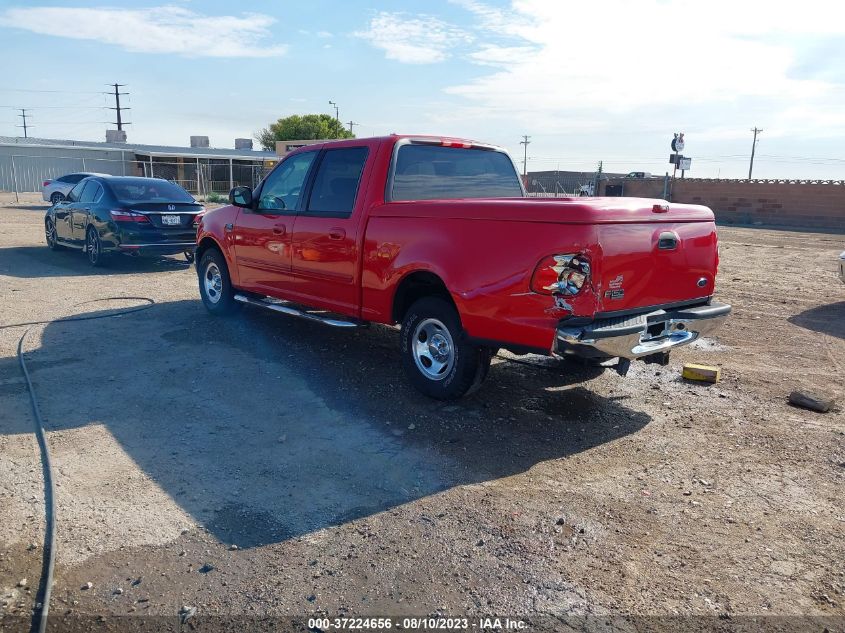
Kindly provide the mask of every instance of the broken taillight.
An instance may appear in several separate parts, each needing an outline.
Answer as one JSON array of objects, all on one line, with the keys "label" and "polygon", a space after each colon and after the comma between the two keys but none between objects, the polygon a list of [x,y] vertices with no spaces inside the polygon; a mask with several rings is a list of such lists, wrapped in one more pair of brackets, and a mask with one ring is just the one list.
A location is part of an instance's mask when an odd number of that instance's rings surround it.
[{"label": "broken taillight", "polygon": [[531,280],[531,290],[540,294],[553,295],[575,295],[579,293],[590,277],[590,267],[589,260],[583,254],[559,254],[546,257],[536,267]]}]

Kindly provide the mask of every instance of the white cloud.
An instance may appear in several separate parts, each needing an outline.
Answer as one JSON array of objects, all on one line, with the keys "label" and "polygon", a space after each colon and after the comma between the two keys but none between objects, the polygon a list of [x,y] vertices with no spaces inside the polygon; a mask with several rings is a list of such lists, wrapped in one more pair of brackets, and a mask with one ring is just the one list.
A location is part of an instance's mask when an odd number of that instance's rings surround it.
[{"label": "white cloud", "polygon": [[[845,10],[825,0],[805,0],[798,11],[792,4],[712,0],[707,3],[664,0],[606,0],[599,17],[583,13],[585,5],[550,0],[514,0],[508,9],[497,9],[479,0],[451,0],[475,16],[477,49],[468,55],[470,61],[496,69],[466,83],[447,88],[445,92],[467,99],[466,119],[497,115],[553,133],[578,129],[581,120],[606,119],[615,123],[629,115],[632,127],[640,122],[710,126],[714,127],[742,117],[743,126],[766,122],[748,119],[753,114],[736,106],[749,100],[759,105],[759,114],[766,115],[773,109],[802,104],[807,113],[833,100],[837,86],[817,78],[825,75],[796,73],[795,35],[837,37],[845,35]],[[683,122],[693,112],[707,120]]]},{"label": "white cloud", "polygon": [[368,41],[371,45],[384,51],[388,59],[410,64],[425,64],[445,61],[450,55],[450,50],[460,44],[472,41],[472,35],[435,17],[426,15],[417,15],[413,17],[403,13],[378,12],[371,20],[366,31],[357,31],[354,35]]},{"label": "white cloud", "polygon": [[19,28],[39,34],[94,41],[116,45],[130,52],[176,54],[200,57],[267,57],[284,55],[287,46],[263,43],[272,33],[269,27],[275,22],[274,18],[261,14],[244,14],[240,17],[232,16],[206,16],[174,5],[139,9],[50,7],[9,8],[0,14],[0,26]]}]

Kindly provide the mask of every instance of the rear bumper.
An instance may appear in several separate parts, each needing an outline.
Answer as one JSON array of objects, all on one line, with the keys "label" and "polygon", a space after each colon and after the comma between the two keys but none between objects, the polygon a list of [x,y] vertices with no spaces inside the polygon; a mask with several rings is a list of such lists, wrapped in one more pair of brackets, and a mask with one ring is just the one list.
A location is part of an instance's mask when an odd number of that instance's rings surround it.
[{"label": "rear bumper", "polygon": [[722,325],[731,311],[731,305],[715,302],[705,305],[668,310],[659,310],[632,316],[598,320],[586,325],[567,327],[564,321],[557,329],[556,350],[558,354],[598,358],[616,357],[634,359],[667,352],[674,348],[691,343]]},{"label": "rear bumper", "polygon": [[196,245],[195,241],[186,241],[182,242],[172,242],[125,244],[121,244],[117,246],[117,250],[125,253],[141,255],[163,255],[178,254],[186,252],[194,252]]}]

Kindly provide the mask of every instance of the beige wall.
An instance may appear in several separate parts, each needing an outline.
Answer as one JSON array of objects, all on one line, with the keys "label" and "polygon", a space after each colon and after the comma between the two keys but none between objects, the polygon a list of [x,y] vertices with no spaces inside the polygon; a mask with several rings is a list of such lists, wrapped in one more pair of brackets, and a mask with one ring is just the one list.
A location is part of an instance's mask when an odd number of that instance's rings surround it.
[{"label": "beige wall", "polygon": [[334,139],[312,139],[310,140],[298,140],[276,141],[276,146],[275,151],[278,156],[284,156],[294,149],[303,146],[327,142]]},{"label": "beige wall", "polygon": [[[672,195],[673,202],[700,204],[710,207],[714,212],[718,222],[732,224],[779,226],[809,229],[830,229],[845,232],[845,181],[767,181],[692,179],[675,179]],[[604,195],[606,185],[623,185],[623,196],[663,198],[664,178],[648,179],[613,179],[601,183],[598,195]]]}]

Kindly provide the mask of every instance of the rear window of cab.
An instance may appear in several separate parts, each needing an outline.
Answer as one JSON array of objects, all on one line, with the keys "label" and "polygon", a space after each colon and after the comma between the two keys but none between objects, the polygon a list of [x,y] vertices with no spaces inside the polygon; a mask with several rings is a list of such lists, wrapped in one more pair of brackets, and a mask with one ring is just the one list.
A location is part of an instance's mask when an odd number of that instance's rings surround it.
[{"label": "rear window of cab", "polygon": [[395,161],[391,199],[396,201],[413,200],[522,197],[523,193],[518,175],[509,156],[501,151],[482,149],[453,147],[424,144],[408,144],[400,146]]}]

